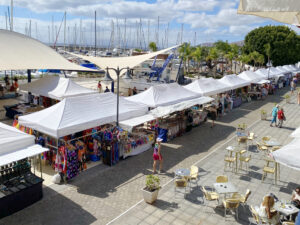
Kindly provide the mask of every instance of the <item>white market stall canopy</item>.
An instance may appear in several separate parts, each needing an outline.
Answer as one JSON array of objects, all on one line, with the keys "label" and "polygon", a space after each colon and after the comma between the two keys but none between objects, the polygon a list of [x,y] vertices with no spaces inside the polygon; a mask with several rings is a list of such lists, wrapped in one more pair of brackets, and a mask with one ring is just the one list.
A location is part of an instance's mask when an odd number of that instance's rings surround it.
[{"label": "white market stall canopy", "polygon": [[[117,96],[112,93],[103,93],[99,94],[95,94],[73,97],[65,98],[60,102],[48,108],[29,115],[19,117],[19,124],[41,132],[56,138],[58,138],[88,129],[98,126],[111,123],[116,122],[117,100]],[[123,120],[147,114],[148,109],[147,105],[139,104],[125,100],[124,97],[120,97],[119,112],[119,119]]]},{"label": "white market stall canopy", "polygon": [[260,85],[264,84],[268,84],[272,81],[268,80],[263,80],[265,79],[261,80],[255,83],[256,84],[260,84]]},{"label": "white market stall canopy", "polygon": [[267,69],[261,68],[263,69],[259,69],[254,72],[264,77],[264,79],[267,79],[274,78],[274,75],[270,73],[268,69]]},{"label": "white market stall canopy", "polygon": [[142,124],[146,122],[154,120],[157,118],[163,117],[175,112],[184,110],[190,108],[195,105],[200,105],[208,103],[214,101],[214,99],[209,97],[201,97],[199,98],[198,98],[182,102],[173,105],[165,106],[161,106],[156,108],[152,110],[147,114],[142,116],[133,118],[128,120],[121,121],[120,123],[120,127],[131,132],[134,127]]},{"label": "white market stall canopy", "polygon": [[278,75],[283,75],[284,73],[277,69],[273,67],[268,68],[270,69],[270,74],[275,75],[275,76]]},{"label": "white market stall canopy", "polygon": [[238,13],[240,14],[244,14],[253,15],[265,18],[269,18],[275,20],[279,22],[295,25],[300,26],[300,1],[298,0],[278,0],[274,1],[266,0],[240,0],[240,3],[238,9]]},{"label": "white market stall canopy", "polygon": [[233,90],[239,88],[247,86],[251,84],[252,83],[248,81],[241,78],[234,74],[230,74],[232,75],[226,75],[222,78],[219,81],[228,86]]},{"label": "white market stall canopy", "polygon": [[[132,69],[133,68],[145,61],[154,57],[160,54],[162,54],[175,48],[179,47],[179,45],[177,45],[172,47],[158,51],[146,54],[134,56],[122,57],[101,57],[87,56],[70,53],[70,54],[91,62],[92,63],[105,70],[107,67],[117,69],[119,66],[120,70],[122,68],[126,68],[128,67]],[[110,74],[113,79],[117,79],[117,75],[116,75],[115,71],[111,70],[110,69]],[[122,74],[123,74],[127,71],[123,69]]]},{"label": "white market stall canopy", "polygon": [[245,71],[243,72],[237,76],[252,83],[255,83],[260,81],[264,79],[264,78],[265,77],[260,74],[250,71]]},{"label": "white market stall canopy", "polygon": [[189,84],[183,87],[186,88],[186,89],[200,94],[206,96],[210,96],[225,92],[231,90],[231,87],[225,84],[220,82],[219,80],[211,78],[202,78],[197,80],[196,80],[190,84]]},{"label": "white market stall canopy", "polygon": [[0,47],[1,51],[0,58],[0,70],[16,70],[39,69],[53,69],[73,71],[96,71],[70,62],[62,56],[49,47],[39,41],[19,33],[0,29]]},{"label": "white market stall canopy", "polygon": [[291,71],[288,70],[281,66],[277,66],[276,69],[277,69],[283,73],[284,74],[291,74]]},{"label": "white market stall canopy", "polygon": [[26,133],[22,132],[15,128],[2,123],[0,123],[0,147],[1,145],[0,152],[0,166],[2,166],[10,163],[16,161],[39,154],[43,152],[48,151],[48,149],[44,148],[43,148],[39,145],[35,145],[35,137]]},{"label": "white market stall canopy", "polygon": [[146,104],[147,106],[152,107],[171,105],[187,100],[193,99],[198,97],[201,95],[194,92],[188,90],[176,83],[173,83],[169,84],[163,84],[152,86],[150,88],[143,92],[133,96],[127,97],[126,99],[133,102]]},{"label": "white market stall canopy", "polygon": [[271,153],[277,163],[278,162],[284,165],[297,170],[300,170],[300,153],[299,155],[300,149],[300,139],[298,138],[297,138],[293,140],[293,141],[276,151]]},{"label": "white market stall canopy", "polygon": [[95,91],[81,86],[77,84],[69,78],[65,78],[57,76],[52,76],[48,75],[36,81],[22,85],[19,86],[20,90],[30,92],[37,95],[44,96],[54,99],[61,100],[67,97],[82,95],[90,94],[95,93]]},{"label": "white market stall canopy", "polygon": [[155,118],[158,118],[166,116],[171,114],[172,113],[184,110],[190,108],[195,105],[200,105],[208,103],[214,101],[214,99],[210,97],[202,96],[204,97],[197,98],[182,102],[173,105],[165,106],[160,106],[152,110],[151,109],[151,114],[154,115]]}]

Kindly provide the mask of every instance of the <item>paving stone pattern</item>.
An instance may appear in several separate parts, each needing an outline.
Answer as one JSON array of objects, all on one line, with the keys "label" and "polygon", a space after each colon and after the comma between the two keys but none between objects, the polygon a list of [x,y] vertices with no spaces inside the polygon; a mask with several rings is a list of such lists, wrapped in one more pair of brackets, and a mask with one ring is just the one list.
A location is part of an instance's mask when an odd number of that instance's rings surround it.
[{"label": "paving stone pattern", "polygon": [[[240,218],[237,223],[229,213],[225,220],[222,210],[215,207],[217,203],[213,202],[203,204],[202,194],[197,187],[192,187],[185,199],[179,193],[175,196],[173,180],[175,168],[187,168],[206,156],[211,152],[216,151],[197,164],[201,170],[199,185],[212,187],[217,175],[223,174],[225,147],[235,141],[235,129],[237,125],[244,122],[249,125],[253,123],[252,130],[261,137],[265,135],[271,135],[284,144],[289,141],[289,135],[300,123],[299,106],[295,104],[282,104],[286,109],[287,120],[281,129],[269,126],[269,121],[259,121],[261,108],[270,112],[275,103],[283,101],[282,96],[288,91],[286,87],[274,96],[270,96],[264,101],[255,101],[244,104],[217,121],[216,127],[210,129],[210,121],[196,128],[190,132],[163,145],[162,152],[165,160],[164,165],[165,173],[160,175],[162,185],[168,184],[160,191],[159,200],[153,205],[149,205],[143,202],[134,207],[112,224],[244,224],[249,223],[249,215],[240,208]],[[143,199],[140,190],[144,186],[145,176],[152,173],[152,152],[151,150],[137,156],[129,158],[112,167],[101,165],[92,168],[84,172],[66,185],[52,185],[44,189],[44,196],[42,200],[23,210],[0,220],[0,224],[81,224],[106,224]],[[273,185],[268,178],[263,185],[260,180],[263,163],[261,153],[251,152],[253,158],[250,164],[250,174],[234,174],[230,172],[226,172],[230,179],[238,188],[243,193],[248,187],[253,191],[253,195],[249,198],[249,203],[256,205],[260,203],[263,195],[272,191],[279,197],[289,198],[291,191],[297,183],[297,172],[281,166],[281,179],[277,186]]]}]

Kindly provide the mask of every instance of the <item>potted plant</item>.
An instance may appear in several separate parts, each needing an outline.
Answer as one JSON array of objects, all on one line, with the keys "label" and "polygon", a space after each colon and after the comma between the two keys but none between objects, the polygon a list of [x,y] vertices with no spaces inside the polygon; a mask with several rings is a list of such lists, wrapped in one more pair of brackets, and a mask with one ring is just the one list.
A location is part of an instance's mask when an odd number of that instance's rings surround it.
[{"label": "potted plant", "polygon": [[290,97],[292,97],[288,94],[285,94],[284,97],[286,99],[286,103],[290,103]]},{"label": "potted plant", "polygon": [[143,195],[145,202],[152,204],[156,200],[158,196],[158,192],[161,187],[160,186],[160,181],[159,177],[151,174],[146,176],[146,187],[145,187],[142,189]]},{"label": "potted plant", "polygon": [[267,118],[267,114],[266,110],[261,110],[261,120],[266,120]]}]

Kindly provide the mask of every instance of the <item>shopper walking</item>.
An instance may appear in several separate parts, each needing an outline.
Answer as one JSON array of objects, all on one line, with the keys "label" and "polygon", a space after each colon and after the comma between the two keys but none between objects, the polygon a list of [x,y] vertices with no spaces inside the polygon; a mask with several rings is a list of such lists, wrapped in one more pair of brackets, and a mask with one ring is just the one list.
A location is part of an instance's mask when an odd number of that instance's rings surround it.
[{"label": "shopper walking", "polygon": [[272,120],[270,125],[272,128],[273,124],[274,122],[276,127],[277,126],[276,121],[277,123],[277,116],[279,107],[278,103],[272,110]]},{"label": "shopper walking", "polygon": [[292,96],[295,90],[296,84],[297,83],[293,80],[295,79],[293,79],[290,84],[291,88],[291,94]]},{"label": "shopper walking", "polygon": [[297,102],[299,106],[300,104],[300,90],[298,90],[297,97]]},{"label": "shopper walking", "polygon": [[281,128],[284,120],[286,119],[285,116],[283,108],[280,108],[278,111],[278,118],[279,122],[278,123],[278,127]]},{"label": "shopper walking", "polygon": [[160,174],[162,172],[163,160],[161,152],[161,144],[162,140],[161,138],[157,138],[156,141],[153,153],[153,174],[156,174],[157,161],[159,161],[159,170]]},{"label": "shopper walking", "polygon": [[99,81],[97,87],[100,94],[102,91],[102,86],[101,81]]},{"label": "shopper walking", "polygon": [[212,129],[215,125],[215,122],[214,122],[217,118],[217,110],[215,105],[213,105],[209,108],[210,115],[212,122],[211,127]]}]

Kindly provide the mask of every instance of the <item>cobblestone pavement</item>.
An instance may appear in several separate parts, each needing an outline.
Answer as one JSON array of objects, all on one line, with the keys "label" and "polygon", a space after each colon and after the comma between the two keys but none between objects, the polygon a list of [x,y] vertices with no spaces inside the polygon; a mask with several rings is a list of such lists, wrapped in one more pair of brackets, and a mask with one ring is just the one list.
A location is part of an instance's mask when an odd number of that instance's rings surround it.
[{"label": "cobblestone pavement", "polygon": [[[172,179],[175,168],[186,168],[203,158],[208,157],[197,164],[203,172],[199,184],[211,187],[216,176],[223,173],[224,144],[230,144],[234,137],[235,127],[240,123],[253,124],[253,131],[260,136],[270,135],[275,137],[284,144],[289,140],[288,136],[296,126],[300,124],[298,105],[294,104],[284,105],[287,113],[287,120],[283,129],[269,128],[269,121],[259,121],[261,109],[271,110],[275,103],[283,101],[282,97],[288,89],[284,89],[274,96],[270,96],[264,101],[257,101],[244,104],[216,122],[217,126],[211,129],[209,122],[194,129],[190,132],[163,145],[162,151],[165,161],[164,168],[166,173],[160,175],[162,185],[168,184],[162,189],[158,202],[154,206],[148,205],[142,202],[135,207],[126,214],[113,222],[115,224],[154,224],[158,223],[181,224],[219,224],[218,221],[224,221],[223,211],[215,210],[215,207],[204,207],[201,201],[201,192],[197,189],[193,188],[186,198],[175,199]],[[148,151],[137,156],[129,158],[112,167],[101,165],[91,168],[66,185],[52,185],[44,189],[44,198],[35,204],[11,216],[0,220],[0,224],[106,224],[134,205],[141,201],[142,197],[140,190],[144,185],[146,175],[152,173],[152,151]],[[249,175],[236,175],[228,173],[231,181],[238,186],[239,190],[244,191],[247,186],[256,193],[250,198],[250,202],[259,203],[262,195],[271,191],[281,196],[288,195],[296,183],[296,172],[282,167],[281,179],[279,186],[271,185],[268,179],[264,185],[260,183],[261,170],[262,162],[258,153],[253,153],[253,158]],[[226,223],[232,224],[236,223],[229,214],[226,219]],[[248,220],[241,217],[240,224]],[[213,154],[209,155],[214,150]]]}]

